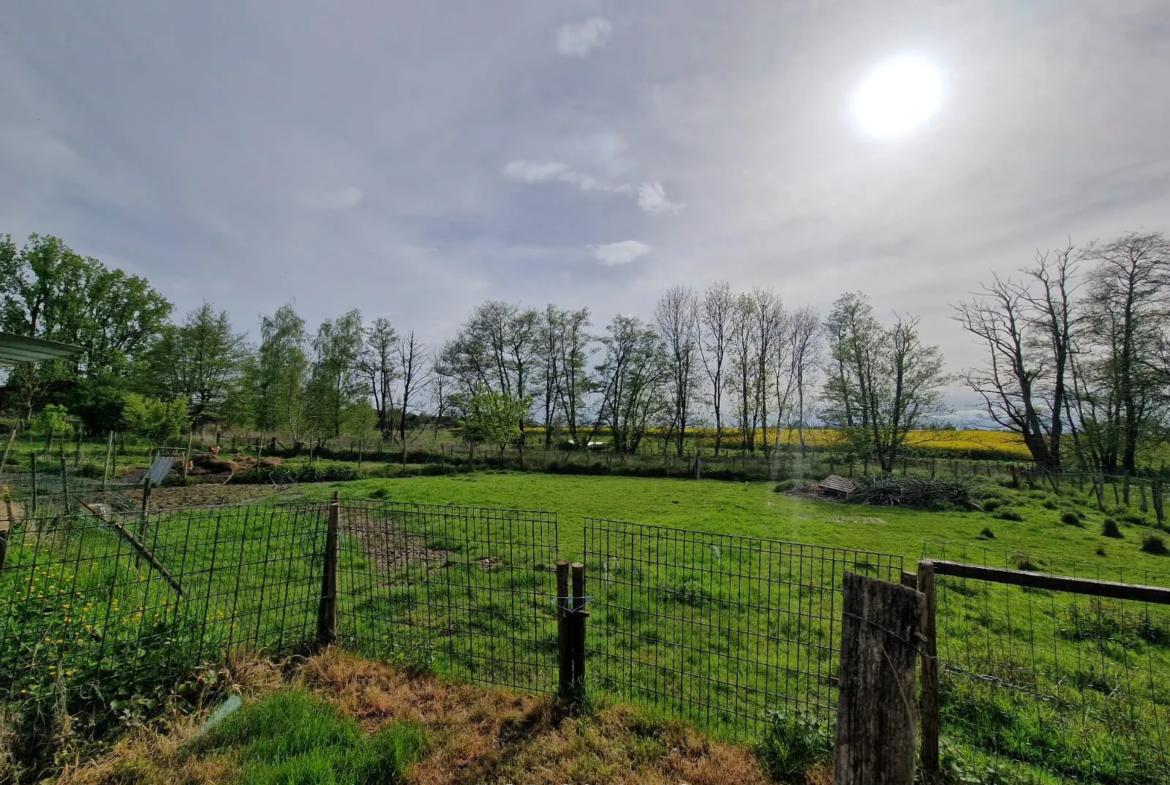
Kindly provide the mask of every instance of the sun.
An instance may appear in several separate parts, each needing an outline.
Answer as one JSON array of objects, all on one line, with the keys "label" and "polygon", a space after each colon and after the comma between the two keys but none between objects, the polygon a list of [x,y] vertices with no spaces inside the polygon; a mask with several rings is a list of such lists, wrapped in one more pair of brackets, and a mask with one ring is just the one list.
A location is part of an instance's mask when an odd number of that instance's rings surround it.
[{"label": "sun", "polygon": [[854,91],[851,102],[852,114],[862,130],[871,137],[892,138],[906,134],[920,126],[938,110],[943,96],[943,81],[940,71],[930,62],[920,57],[907,55],[891,59],[879,65],[864,78]]}]

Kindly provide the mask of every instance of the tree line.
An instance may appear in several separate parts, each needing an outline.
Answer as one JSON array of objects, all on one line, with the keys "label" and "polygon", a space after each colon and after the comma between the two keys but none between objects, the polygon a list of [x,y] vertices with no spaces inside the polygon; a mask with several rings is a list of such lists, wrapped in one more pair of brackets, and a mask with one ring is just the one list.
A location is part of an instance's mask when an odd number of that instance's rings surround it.
[{"label": "tree line", "polygon": [[[0,239],[0,329],[79,345],[77,358],[14,369],[2,404],[9,412],[28,419],[49,404],[63,405],[93,433],[132,427],[161,439],[180,428],[213,426],[281,433],[297,448],[346,434],[402,443],[426,428],[460,423],[468,440],[582,448],[602,441],[617,453],[636,453],[652,435],[682,456],[696,427],[712,428],[716,455],[729,445],[770,456],[780,428],[790,429],[796,447],[804,448],[804,427],[814,424],[836,428],[848,450],[891,472],[911,431],[940,423],[948,377],[939,348],[923,340],[918,319],[906,313],[880,319],[863,293],[844,293],[824,315],[809,307],[788,305],[772,287],[738,291],[722,281],[702,291],[675,285],[660,295],[648,319],[619,314],[603,326],[595,324],[590,309],[536,308],[491,300],[476,307],[451,339],[433,348],[383,317],[367,322],[357,309],[322,322],[313,332],[291,303],[261,317],[256,342],[209,302],[173,321],[171,304],[146,281],[80,256],[57,238],[33,235],[19,248],[9,236]],[[1016,278],[996,278],[973,298],[956,306],[955,319],[984,344],[985,362],[960,374],[997,424],[1019,434],[1040,466],[1058,471],[1071,450],[1081,465],[1130,471],[1165,437],[1170,349],[1166,318],[1170,245],[1161,234],[1130,234],[1114,241],[1042,254]]]}]

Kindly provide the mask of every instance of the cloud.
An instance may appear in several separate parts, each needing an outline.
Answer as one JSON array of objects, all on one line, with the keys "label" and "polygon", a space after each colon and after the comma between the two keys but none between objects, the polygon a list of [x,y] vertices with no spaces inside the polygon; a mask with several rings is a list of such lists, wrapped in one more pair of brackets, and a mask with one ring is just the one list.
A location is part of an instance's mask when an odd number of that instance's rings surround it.
[{"label": "cloud", "polygon": [[667,213],[677,213],[686,205],[672,202],[667,198],[663,186],[659,183],[647,183],[642,184],[638,189],[637,196],[637,202],[640,209],[649,214],[656,215]]},{"label": "cloud", "polygon": [[558,30],[556,42],[557,50],[562,56],[584,58],[592,49],[605,48],[612,36],[613,30],[612,24],[605,18],[596,17],[579,24],[566,24]]},{"label": "cloud", "polygon": [[595,259],[603,265],[611,267],[625,265],[630,263],[649,254],[651,250],[651,246],[636,240],[629,240],[608,244],[588,246],[593,253]]},{"label": "cloud", "polygon": [[304,194],[301,201],[304,206],[311,209],[330,210],[346,210],[355,207],[362,201],[363,195],[361,190],[353,186],[348,186],[340,188],[316,192],[309,192]]},{"label": "cloud", "polygon": [[523,183],[532,184],[551,182],[563,182],[575,185],[582,190],[593,190],[597,189],[610,190],[601,186],[592,176],[572,170],[566,164],[558,162],[542,162],[522,159],[509,162],[504,169],[505,176]]}]

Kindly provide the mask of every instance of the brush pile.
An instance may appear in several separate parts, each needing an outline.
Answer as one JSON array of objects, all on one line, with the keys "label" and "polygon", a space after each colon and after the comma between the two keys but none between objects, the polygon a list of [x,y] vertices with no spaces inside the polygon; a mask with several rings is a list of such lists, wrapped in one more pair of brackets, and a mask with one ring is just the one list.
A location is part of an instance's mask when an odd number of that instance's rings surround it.
[{"label": "brush pile", "polygon": [[850,502],[881,506],[902,506],[916,508],[936,508],[944,506],[951,506],[969,509],[980,509],[973,499],[970,487],[965,484],[934,479],[911,477],[876,477],[862,485],[848,497]]}]

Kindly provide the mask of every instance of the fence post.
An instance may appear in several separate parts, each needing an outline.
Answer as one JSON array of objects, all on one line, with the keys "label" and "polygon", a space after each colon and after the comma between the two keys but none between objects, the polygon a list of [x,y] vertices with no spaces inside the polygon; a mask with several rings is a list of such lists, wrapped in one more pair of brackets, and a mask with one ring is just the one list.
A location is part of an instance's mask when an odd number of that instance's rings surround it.
[{"label": "fence post", "polygon": [[917,587],[924,597],[924,607],[922,625],[922,633],[925,639],[922,648],[925,655],[921,660],[921,746],[920,757],[925,779],[928,783],[938,781],[940,774],[939,729],[939,678],[937,658],[937,640],[935,574],[933,562],[925,559],[918,564]]},{"label": "fence post", "polygon": [[917,711],[914,702],[915,673],[923,603],[922,595],[908,587],[847,572],[844,576],[844,595],[833,785],[910,785],[914,782],[916,750],[915,733]]},{"label": "fence post", "polygon": [[574,696],[578,698],[584,694],[585,680],[585,625],[588,614],[586,607],[585,580],[585,572],[583,563],[573,563],[572,568],[573,610],[572,620],[573,656],[573,688]]},{"label": "fence post", "polygon": [[108,440],[103,471],[102,489],[102,493],[105,494],[110,470],[111,455],[113,447],[114,432],[111,430],[108,436]]},{"label": "fence post", "polygon": [[336,642],[337,628],[337,583],[338,561],[338,536],[340,509],[338,494],[335,490],[328,512],[321,596],[319,604],[317,624],[317,645],[323,648]]},{"label": "fence post", "polygon": [[144,522],[145,522],[149,514],[149,507],[152,484],[150,477],[145,477],[144,481],[142,507],[142,515]]},{"label": "fence post", "polygon": [[38,506],[38,483],[37,456],[35,452],[30,453],[31,475],[31,509],[32,517],[36,517]]},{"label": "fence post", "polygon": [[568,605],[570,598],[569,590],[570,580],[569,574],[570,568],[569,561],[559,560],[556,565],[557,579],[556,604],[558,627],[559,681],[558,690],[560,697],[567,699],[571,697],[573,657],[569,620]]},{"label": "fence post", "polygon": [[64,513],[68,514],[70,510],[69,495],[66,460],[63,454],[60,458],[60,464],[62,484],[62,488],[64,507]]}]

